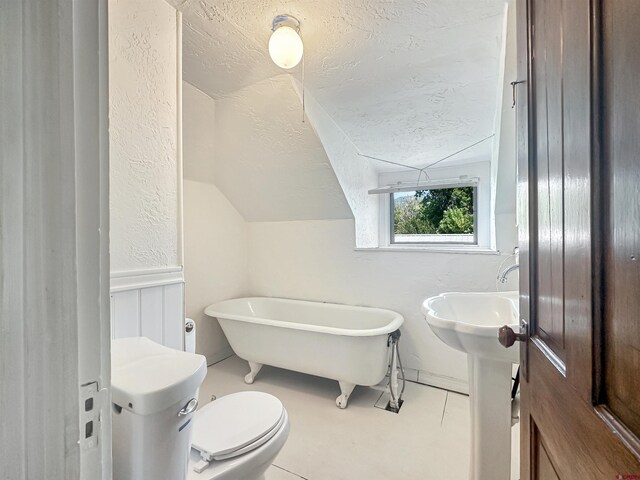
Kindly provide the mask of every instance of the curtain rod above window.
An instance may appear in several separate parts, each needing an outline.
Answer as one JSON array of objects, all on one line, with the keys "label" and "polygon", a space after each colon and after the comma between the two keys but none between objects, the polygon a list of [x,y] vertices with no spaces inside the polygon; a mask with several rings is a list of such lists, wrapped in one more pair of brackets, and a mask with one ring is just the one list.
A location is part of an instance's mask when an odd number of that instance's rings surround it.
[{"label": "curtain rod above window", "polygon": [[388,194],[398,192],[402,192],[422,190],[462,187],[477,186],[479,181],[478,177],[459,176],[461,177],[437,179],[419,182],[400,182],[393,184],[372,189],[367,192],[370,194]]}]

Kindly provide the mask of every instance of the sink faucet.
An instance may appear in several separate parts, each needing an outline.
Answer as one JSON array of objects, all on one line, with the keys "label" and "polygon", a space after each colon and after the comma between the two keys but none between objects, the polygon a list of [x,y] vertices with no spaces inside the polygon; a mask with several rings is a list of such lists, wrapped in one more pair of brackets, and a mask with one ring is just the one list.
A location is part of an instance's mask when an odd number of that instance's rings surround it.
[{"label": "sink faucet", "polygon": [[519,269],[519,265],[520,264],[516,263],[505,269],[498,277],[498,281],[503,284],[506,283],[508,275],[514,271]]}]

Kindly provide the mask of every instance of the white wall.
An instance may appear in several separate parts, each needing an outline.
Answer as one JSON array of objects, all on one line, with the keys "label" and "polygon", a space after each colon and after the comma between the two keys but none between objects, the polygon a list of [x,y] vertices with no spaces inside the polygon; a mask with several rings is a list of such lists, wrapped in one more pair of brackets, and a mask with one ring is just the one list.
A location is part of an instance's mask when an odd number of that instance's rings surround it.
[{"label": "white wall", "polygon": [[205,355],[210,364],[231,354],[231,350],[217,321],[205,316],[202,310],[208,305],[220,300],[247,295],[249,281],[248,258],[248,231],[246,221],[212,182],[214,178],[214,157],[215,101],[185,81],[183,91],[184,135],[184,221],[186,304],[187,316],[195,320],[197,327],[197,352]]},{"label": "white wall", "polygon": [[195,320],[197,327],[197,352],[206,356],[209,364],[233,354],[217,321],[205,316],[203,312],[204,308],[210,304],[221,300],[248,295],[248,239],[247,224],[227,199],[214,185],[189,180],[185,180],[184,188],[185,222],[185,276],[187,316]]},{"label": "white wall", "polygon": [[111,271],[118,272],[180,266],[179,239],[178,113],[177,22],[175,9],[162,0],[109,0],[109,71],[110,152]]},{"label": "white wall", "polygon": [[215,178],[215,121],[216,105],[213,99],[186,81],[183,81],[183,100],[182,104],[183,112],[183,155],[184,163],[183,174],[185,179],[214,184]]},{"label": "white wall", "polygon": [[[428,297],[447,291],[495,291],[497,269],[505,257],[497,255],[435,253],[429,252],[392,252],[355,250],[353,220],[330,221],[266,222],[249,224],[250,238],[251,293],[255,295],[275,296],[387,308],[400,312],[405,318],[401,343],[405,367],[421,371],[419,381],[463,391],[467,388],[466,356],[450,348],[434,336],[420,311],[421,302]],[[506,288],[516,288],[515,277]]]},{"label": "white wall", "polygon": [[113,337],[144,335],[173,348],[183,348],[184,316],[184,292],[182,262],[182,182],[180,114],[181,73],[179,40],[181,32],[179,13],[163,0],[109,0],[109,109],[110,183],[111,317]]}]

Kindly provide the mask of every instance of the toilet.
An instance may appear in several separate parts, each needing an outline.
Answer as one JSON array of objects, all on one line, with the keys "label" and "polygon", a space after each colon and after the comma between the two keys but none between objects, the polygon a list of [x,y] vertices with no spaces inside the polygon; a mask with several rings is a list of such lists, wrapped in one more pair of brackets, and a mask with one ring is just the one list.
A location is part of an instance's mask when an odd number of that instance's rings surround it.
[{"label": "toilet", "polygon": [[224,396],[197,409],[199,388],[206,375],[207,367],[203,356],[167,348],[143,337],[117,339],[112,341],[113,465],[113,480],[260,480],[286,442],[289,431],[288,415],[282,404],[276,397],[262,392],[246,391]]}]

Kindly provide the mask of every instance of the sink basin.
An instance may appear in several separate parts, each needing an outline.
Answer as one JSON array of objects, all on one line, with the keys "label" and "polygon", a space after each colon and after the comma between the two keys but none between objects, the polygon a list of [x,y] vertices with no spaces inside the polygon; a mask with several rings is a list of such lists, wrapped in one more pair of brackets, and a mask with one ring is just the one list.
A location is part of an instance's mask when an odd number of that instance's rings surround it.
[{"label": "sink basin", "polygon": [[438,338],[453,348],[466,353],[468,360],[471,421],[471,443],[470,480],[510,480],[512,408],[511,404],[512,364],[519,362],[519,347],[504,348],[498,341],[498,329],[507,324],[516,332],[519,328],[519,292],[501,292],[497,293],[446,293],[424,300],[422,310],[429,325]]},{"label": "sink basin", "polygon": [[436,335],[445,343],[455,349],[466,353],[500,361],[515,363],[519,363],[519,349],[516,344],[510,348],[504,348],[498,341],[498,329],[504,325],[509,325],[514,331],[518,331],[519,325],[518,304],[519,292],[502,292],[500,293],[445,293],[425,300],[422,309],[428,323]]}]

